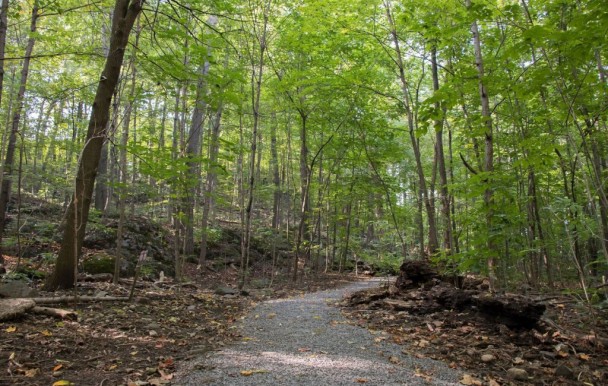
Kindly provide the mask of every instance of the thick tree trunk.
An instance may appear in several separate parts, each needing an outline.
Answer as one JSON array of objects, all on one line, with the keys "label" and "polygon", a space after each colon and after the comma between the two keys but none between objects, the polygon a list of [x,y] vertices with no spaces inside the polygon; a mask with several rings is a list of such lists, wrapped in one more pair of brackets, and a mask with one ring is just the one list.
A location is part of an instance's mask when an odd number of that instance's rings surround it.
[{"label": "thick tree trunk", "polygon": [[[23,107],[26,88],[29,71],[30,60],[33,50],[35,42],[35,34],[37,26],[38,14],[39,8],[38,1],[36,0],[33,6],[30,27],[30,36],[26,47],[21,74],[20,85],[13,114],[11,128],[3,167],[2,180],[0,192],[0,247],[2,244],[2,236],[3,238],[6,222],[6,212],[11,193],[12,179],[17,138]],[[0,260],[3,253],[0,249]],[[2,6],[2,11],[4,11],[4,2]]]},{"label": "thick tree trunk", "polygon": [[73,196],[64,217],[65,225],[63,238],[54,271],[47,284],[47,289],[70,288],[74,286],[76,278],[77,261],[81,250],[84,238],[96,175],[102,148],[106,135],[106,131],[112,97],[118,82],[124,58],[124,55],[130,32],[145,0],[116,0],[112,23],[112,37],[110,43],[110,51],[100,78],[90,118],[86,140],[81,156],[76,176]]}]

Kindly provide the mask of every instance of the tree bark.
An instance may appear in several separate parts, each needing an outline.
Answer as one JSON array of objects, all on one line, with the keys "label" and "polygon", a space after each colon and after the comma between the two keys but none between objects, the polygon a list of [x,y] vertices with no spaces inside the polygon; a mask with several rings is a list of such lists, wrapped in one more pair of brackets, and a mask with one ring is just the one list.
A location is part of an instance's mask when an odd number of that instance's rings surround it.
[{"label": "tree bark", "polygon": [[[0,192],[0,247],[2,244],[2,238],[4,234],[6,222],[6,212],[11,192],[15,150],[21,117],[29,71],[30,60],[33,50],[35,42],[34,34],[37,28],[37,22],[39,15],[39,4],[37,0],[33,4],[30,28],[30,36],[26,47],[21,74],[20,85],[18,92],[12,119],[12,123],[3,168],[2,182]],[[5,5],[3,4],[3,12]],[[0,257],[2,253],[0,249]]]},{"label": "tree bark", "polygon": [[75,285],[78,255],[79,256],[84,238],[96,175],[102,148],[107,132],[107,125],[112,97],[118,82],[130,33],[137,17],[141,11],[145,0],[116,0],[112,23],[112,34],[109,53],[99,81],[92,110],[85,144],[82,151],[75,181],[74,192],[65,215],[65,228],[55,268],[47,283],[46,288],[52,290],[59,288],[70,288]]},{"label": "tree bark", "polygon": [[123,132],[121,138],[121,143],[119,157],[119,181],[118,196],[119,220],[117,228],[115,261],[114,268],[113,283],[117,285],[120,275],[120,268],[123,251],[122,247],[124,234],[124,227],[126,219],[126,199],[128,194],[127,183],[128,179],[127,150],[132,112],[135,104],[134,102],[136,85],[136,51],[138,47],[140,30],[137,27],[134,49],[129,65],[131,69],[131,82],[123,119]]},{"label": "tree bark", "polygon": [[[489,96],[484,83],[484,71],[483,58],[481,48],[481,41],[477,21],[475,20],[471,25],[478,78],[478,85],[482,111],[481,112],[485,127],[485,150],[484,155],[483,170],[486,174],[484,197],[484,201],[486,220],[486,225],[488,233],[487,238],[487,266],[490,283],[490,288],[493,292],[497,286],[496,267],[496,261],[498,257],[498,247],[495,242],[493,233],[494,201],[494,191],[489,180],[489,178],[494,169],[493,160],[493,126],[491,114]],[[471,0],[466,0],[466,6],[469,10],[471,6]]]},{"label": "tree bark", "polygon": [[256,38],[259,45],[258,62],[254,62],[253,53],[251,58],[252,64],[251,82],[253,123],[251,144],[250,165],[250,173],[249,177],[247,206],[245,208],[245,226],[241,248],[241,269],[238,288],[242,290],[245,285],[249,263],[251,220],[254,196],[257,141],[260,116],[260,100],[263,75],[265,54],[267,46],[268,20],[272,0],[268,0],[262,11],[262,29]]},{"label": "tree bark", "polygon": [[415,124],[409,92],[409,87],[405,75],[405,66],[403,61],[400,43],[392,13],[389,0],[385,0],[385,7],[391,35],[395,52],[395,61],[398,67],[399,75],[399,79],[401,83],[401,90],[404,98],[403,103],[406,113],[409,134],[415,158],[418,181],[420,193],[426,210],[428,227],[428,253],[433,254],[437,252],[438,248],[437,228],[436,225],[435,214],[429,198],[421,157],[419,140],[415,134]]},{"label": "tree bark", "polygon": [[[440,180],[440,198],[442,206],[443,230],[444,238],[443,242],[446,253],[450,255],[454,253],[453,248],[454,242],[451,224],[450,199],[448,189],[448,183],[443,144],[443,118],[435,120],[434,124],[436,136],[435,151]],[[437,64],[436,46],[431,47],[431,61],[433,85],[434,92],[439,91],[438,65]],[[442,109],[445,115],[445,107],[436,102],[435,105],[436,110]]]},{"label": "tree bark", "polygon": [[203,199],[203,209],[201,227],[201,233],[202,231],[199,259],[199,264],[203,264],[206,259],[207,251],[208,232],[209,222],[209,218],[212,211],[213,201],[213,195],[217,179],[217,175],[216,171],[219,151],[219,139],[223,109],[223,104],[221,101],[216,112],[211,130],[209,154],[209,166],[208,166]]}]

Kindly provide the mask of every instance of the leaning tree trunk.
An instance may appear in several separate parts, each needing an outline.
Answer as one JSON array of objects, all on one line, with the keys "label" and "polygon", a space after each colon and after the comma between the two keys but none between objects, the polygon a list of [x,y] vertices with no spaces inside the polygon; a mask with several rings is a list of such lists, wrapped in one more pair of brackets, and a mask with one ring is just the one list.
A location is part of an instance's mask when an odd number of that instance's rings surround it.
[{"label": "leaning tree trunk", "polygon": [[[2,245],[2,237],[4,233],[6,222],[5,216],[10,198],[12,181],[14,158],[16,147],[17,138],[23,107],[30,62],[35,42],[35,35],[39,13],[38,0],[36,0],[33,5],[30,29],[30,36],[26,48],[21,75],[20,86],[18,91],[16,103],[13,115],[11,129],[8,142],[4,165],[3,176],[0,193],[0,245]],[[1,8],[4,14],[4,3]],[[2,15],[3,19],[7,15]],[[0,257],[2,253],[0,249]],[[4,32],[4,39],[6,37]]]},{"label": "leaning tree trunk", "polygon": [[112,97],[118,82],[130,33],[132,28],[145,0],[116,0],[112,23],[112,32],[109,53],[99,81],[93,105],[85,144],[82,151],[75,181],[74,192],[64,218],[65,228],[56,265],[54,271],[46,285],[47,289],[70,288],[75,285],[76,277],[77,260],[82,247],[96,175],[102,148],[107,133],[106,131]]}]

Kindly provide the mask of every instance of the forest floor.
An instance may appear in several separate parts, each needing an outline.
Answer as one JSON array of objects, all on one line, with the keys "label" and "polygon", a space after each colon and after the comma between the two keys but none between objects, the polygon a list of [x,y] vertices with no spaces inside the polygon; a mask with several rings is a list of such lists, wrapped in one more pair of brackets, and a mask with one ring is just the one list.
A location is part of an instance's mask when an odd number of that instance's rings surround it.
[{"label": "forest floor", "polygon": [[[246,296],[235,291],[239,272],[229,257],[239,252],[239,235],[223,228],[224,235],[213,253],[225,259],[199,272],[195,264],[186,264],[183,283],[176,283],[170,278],[138,281],[134,301],[111,301],[73,302],[55,306],[75,311],[77,318],[62,319],[30,313],[13,320],[0,322],[0,385],[75,385],[82,386],[141,385],[170,385],[177,370],[188,361],[242,339],[236,325],[255,305],[266,300],[295,296],[319,290],[338,288],[361,278],[354,275],[308,274],[294,285],[285,269],[270,282],[271,269],[263,240],[258,242],[255,257],[258,262],[252,270]],[[404,352],[415,357],[437,359],[466,374],[459,382],[464,385],[608,385],[608,311],[586,304],[579,298],[552,293],[535,295],[534,299],[546,305],[547,309],[539,324],[531,329],[511,329],[500,323],[483,318],[473,310],[425,309],[426,292],[416,289],[394,294],[382,304],[372,302],[354,306],[342,303],[342,311],[351,323],[382,334],[375,336],[402,345]],[[45,203],[28,202],[31,215],[26,224],[36,225],[28,236],[35,249],[32,255],[55,249],[42,234],[55,235],[54,218],[62,211]],[[129,296],[130,278],[117,285],[106,282],[80,282],[77,289],[39,296]],[[134,251],[142,251],[152,241],[159,255],[170,255],[162,246],[158,228],[141,219],[132,219],[130,243]],[[109,250],[108,241],[115,239],[108,224],[92,228],[93,242],[91,248]],[[398,310],[399,302],[422,301],[415,311]],[[6,255],[8,272],[15,268],[16,259]],[[49,260],[32,258],[36,265]]]},{"label": "forest floor", "polygon": [[[371,330],[385,332],[384,338],[402,345],[403,352],[418,358],[428,358],[442,361],[466,374],[459,382],[464,385],[486,385],[490,386],[509,385],[584,385],[591,386],[608,385],[608,310],[601,310],[572,297],[557,295],[538,294],[525,296],[529,301],[545,304],[546,310],[540,320],[534,327],[508,327],[500,321],[501,315],[487,315],[474,308],[459,310],[437,307],[430,289],[423,287],[406,290],[397,290],[392,286],[393,291],[385,289],[370,290],[354,295],[343,302],[343,311],[353,323]],[[522,295],[505,293],[501,299],[522,300]]]},{"label": "forest floor", "polygon": [[[119,301],[107,301],[75,303],[59,307],[75,311],[78,315],[76,320],[61,320],[48,316],[27,314],[19,319],[0,323],[0,385],[64,385],[91,386],[132,385],[159,385],[170,384],[174,373],[181,363],[210,351],[220,348],[239,337],[234,325],[247,311],[260,301],[297,295],[308,292],[337,287],[358,279],[351,275],[331,275],[308,276],[296,284],[282,277],[275,278],[272,288],[250,289],[248,295],[225,293],[236,287],[238,272],[233,267],[216,273],[208,272],[203,275],[191,263],[186,268],[187,283],[179,284],[167,278],[163,283],[139,282],[133,302]],[[76,291],[55,292],[52,296],[128,296],[130,288],[128,284],[115,285],[106,282],[80,283]],[[10,257],[6,268],[12,268]],[[264,278],[256,278],[264,283]]]},{"label": "forest floor", "polygon": [[[231,268],[215,273],[200,274],[194,265],[187,265],[186,276],[192,280],[182,285],[167,279],[164,283],[141,282],[136,291],[135,302],[103,302],[71,304],[65,307],[77,312],[78,320],[59,320],[51,317],[29,314],[17,320],[0,323],[0,385],[76,385],[80,386],[141,385],[170,385],[177,370],[188,361],[242,339],[235,325],[245,313],[261,301],[292,296],[324,289],[335,288],[360,279],[352,275],[328,275],[310,276],[295,285],[285,278],[276,278],[272,290],[267,288],[252,289],[248,295],[222,294],[218,289],[236,288],[237,271]],[[548,310],[540,325],[532,330],[511,330],[502,325],[490,322],[473,313],[448,310],[420,315],[367,305],[356,307],[343,306],[343,314],[354,324],[376,332],[376,339],[384,339],[402,345],[404,353],[416,357],[440,360],[465,374],[459,383],[465,385],[608,385],[608,353],[605,346],[608,328],[606,315],[565,297],[547,298]],[[82,284],[78,291],[80,295],[123,296],[128,294],[129,286],[99,282]],[[74,296],[74,291],[54,294]],[[523,370],[519,375],[512,368]]]}]

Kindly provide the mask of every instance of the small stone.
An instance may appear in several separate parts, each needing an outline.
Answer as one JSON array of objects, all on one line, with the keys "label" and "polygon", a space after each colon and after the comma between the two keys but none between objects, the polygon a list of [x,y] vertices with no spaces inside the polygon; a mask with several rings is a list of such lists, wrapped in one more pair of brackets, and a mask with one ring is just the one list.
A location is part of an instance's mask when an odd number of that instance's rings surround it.
[{"label": "small stone", "polygon": [[224,295],[222,296],[229,295],[234,295],[238,294],[238,291],[235,289],[228,287],[226,287],[222,286],[215,289],[215,294],[220,295]]},{"label": "small stone", "polygon": [[467,349],[466,352],[467,355],[473,357],[471,356],[475,356],[476,352],[474,349]]},{"label": "small stone", "polygon": [[568,367],[564,365],[560,365],[556,367],[555,372],[555,376],[564,378],[569,379],[573,378],[574,374],[574,372]]},{"label": "small stone", "polygon": [[191,305],[187,307],[187,310],[190,311],[194,311],[196,310],[196,306],[192,305]]},{"label": "small stone", "polygon": [[149,335],[153,337],[158,335],[158,333],[154,330],[150,330],[148,333]]},{"label": "small stone", "polygon": [[490,354],[485,354],[481,356],[481,361],[485,363],[489,363],[495,361],[496,359],[496,357],[494,355]]},{"label": "small stone", "polygon": [[521,381],[528,380],[529,376],[526,370],[514,367],[507,370],[507,377],[514,380]]},{"label": "small stone", "polygon": [[155,322],[152,322],[148,324],[147,327],[150,330],[155,330],[160,328],[160,326],[159,324]]}]

